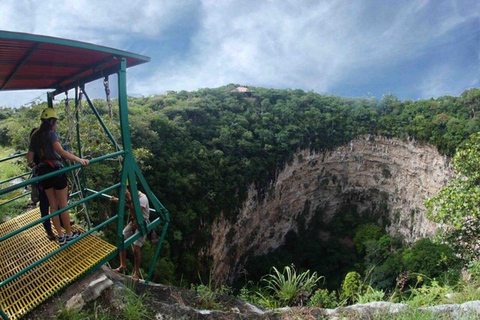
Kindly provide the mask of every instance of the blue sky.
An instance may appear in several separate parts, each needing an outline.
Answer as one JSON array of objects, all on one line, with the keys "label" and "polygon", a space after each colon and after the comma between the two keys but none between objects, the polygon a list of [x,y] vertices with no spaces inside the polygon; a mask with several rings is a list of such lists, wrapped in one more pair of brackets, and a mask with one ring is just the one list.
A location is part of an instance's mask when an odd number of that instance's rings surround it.
[{"label": "blue sky", "polygon": [[[319,1],[307,0],[214,0],[194,1],[126,0],[106,1],[88,0],[66,1],[1,0],[0,5],[0,29],[59,37],[94,43],[143,54],[153,58],[150,63],[128,70],[128,94],[145,96],[163,93],[167,90],[196,90],[200,88],[221,86],[231,83],[276,88],[289,88],[352,97],[380,97],[389,92],[401,99],[423,99],[445,95],[459,95],[466,89],[480,86],[480,0],[354,0]],[[0,105],[19,106],[41,96],[41,92],[0,92]],[[98,83],[89,92],[91,96],[100,96],[104,89]]]}]

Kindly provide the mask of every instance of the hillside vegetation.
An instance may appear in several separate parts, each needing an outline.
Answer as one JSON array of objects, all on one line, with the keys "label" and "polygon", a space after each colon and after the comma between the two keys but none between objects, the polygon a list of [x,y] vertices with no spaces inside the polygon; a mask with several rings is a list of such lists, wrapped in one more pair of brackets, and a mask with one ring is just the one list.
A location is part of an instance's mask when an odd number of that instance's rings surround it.
[{"label": "hillside vegetation", "polygon": [[[414,101],[399,101],[394,95],[386,95],[380,100],[369,98],[345,98],[296,90],[280,90],[250,87],[253,93],[250,98],[241,93],[229,93],[236,85],[190,92],[183,91],[139,98],[129,97],[130,131],[136,156],[152,190],[170,212],[172,221],[153,281],[183,285],[208,279],[210,267],[208,257],[199,254],[210,240],[210,224],[222,212],[230,219],[234,219],[250,185],[254,184],[260,191],[267,192],[269,184],[299,149],[328,150],[347,142],[361,134],[375,134],[427,142],[436,146],[441,153],[453,157],[457,148],[474,133],[480,131],[480,89],[469,89],[457,97],[445,96],[434,99]],[[453,265],[452,277],[457,279],[461,264],[448,246],[427,240],[405,249],[397,239],[392,239],[374,225],[357,226],[357,248],[363,259],[359,262],[358,271],[366,272],[375,265],[374,281],[378,288],[389,289],[396,285],[399,274],[407,269],[421,272],[430,278],[439,277]],[[28,107],[0,109],[0,145],[5,149],[27,150],[30,129],[39,125],[39,113],[46,105],[34,105]],[[83,149],[84,156],[92,158],[114,150],[89,108],[84,104],[80,125],[83,129],[81,138],[85,145]],[[88,186],[98,191],[118,179],[118,163],[88,166]],[[63,102],[59,102],[57,108],[60,114],[59,132],[62,138],[75,141],[70,113],[66,113]],[[114,119],[108,119],[108,109],[104,100],[95,100],[94,104],[119,142],[118,113],[114,113]],[[92,205],[95,221],[102,221],[114,208],[100,202]],[[154,249],[147,244],[144,250],[145,269]],[[17,166],[24,166],[23,158],[18,160]],[[0,211],[4,215],[9,209],[8,205]],[[105,233],[106,238],[114,236],[112,231]]]}]

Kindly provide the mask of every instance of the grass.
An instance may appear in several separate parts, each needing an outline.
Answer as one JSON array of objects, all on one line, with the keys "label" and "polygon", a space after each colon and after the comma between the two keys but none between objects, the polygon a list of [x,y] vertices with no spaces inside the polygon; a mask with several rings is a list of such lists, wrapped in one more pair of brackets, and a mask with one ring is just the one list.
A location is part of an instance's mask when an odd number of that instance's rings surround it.
[{"label": "grass", "polygon": [[406,310],[398,313],[394,315],[392,314],[379,314],[373,317],[371,320],[451,320],[455,319],[468,320],[475,320],[479,318],[478,314],[474,312],[465,313],[465,312],[458,314],[454,317],[451,315],[445,314],[441,315],[441,314],[430,311],[421,310],[419,309],[410,308]]},{"label": "grass", "polygon": [[[0,181],[23,173],[22,164],[26,164],[26,159],[21,157],[10,160],[7,160],[0,163],[1,170],[0,171]],[[8,148],[0,146],[0,159],[4,159],[8,157],[16,151],[12,148]]]},{"label": "grass", "polygon": [[295,303],[303,304],[302,294],[306,294],[310,295],[316,285],[323,277],[317,275],[316,271],[310,275],[310,271],[308,270],[299,274],[297,272],[293,266],[285,266],[282,273],[276,268],[272,266],[272,273],[265,275],[260,281],[266,284],[265,289],[271,292],[274,297],[279,302],[280,306],[290,306]]},{"label": "grass", "polygon": [[134,292],[133,288],[125,288],[124,293],[125,293],[124,298],[124,305],[122,311],[122,316],[126,319],[133,320],[137,320],[152,319],[153,316],[148,307],[145,301],[147,296],[145,294],[138,296]]},{"label": "grass", "polygon": [[201,309],[208,310],[223,310],[222,306],[217,300],[218,295],[228,295],[232,293],[231,288],[222,285],[221,287],[217,288],[212,284],[213,274],[211,270],[209,277],[209,280],[207,284],[204,284],[202,279],[199,274],[199,277],[201,284],[197,285],[191,284],[191,290],[195,290],[198,296],[198,301],[197,307]]}]

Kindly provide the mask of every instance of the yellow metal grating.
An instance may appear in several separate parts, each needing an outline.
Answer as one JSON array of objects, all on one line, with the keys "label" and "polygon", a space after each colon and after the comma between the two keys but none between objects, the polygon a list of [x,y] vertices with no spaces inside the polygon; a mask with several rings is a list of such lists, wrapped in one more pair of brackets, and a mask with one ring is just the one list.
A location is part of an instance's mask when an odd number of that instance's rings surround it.
[{"label": "yellow metal grating", "polygon": [[[88,271],[98,263],[116,250],[116,247],[93,235],[89,235],[78,241],[68,248],[62,251],[0,288],[0,308],[12,319],[18,319],[50,297],[57,291]],[[0,243],[0,281],[3,281],[59,248],[58,241],[52,241],[48,239],[42,224],[37,225],[1,242]],[[40,218],[40,213],[38,207],[0,225],[0,236],[3,236],[24,226]],[[79,227],[74,225],[71,230],[85,232]]]}]

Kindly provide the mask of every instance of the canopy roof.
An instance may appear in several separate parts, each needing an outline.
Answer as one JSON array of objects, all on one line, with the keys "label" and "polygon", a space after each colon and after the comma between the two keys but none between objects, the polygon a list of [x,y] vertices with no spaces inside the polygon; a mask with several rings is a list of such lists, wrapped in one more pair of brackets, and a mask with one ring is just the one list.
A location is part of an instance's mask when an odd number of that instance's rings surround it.
[{"label": "canopy roof", "polygon": [[117,72],[121,59],[125,58],[129,67],[150,61],[149,57],[111,48],[82,42],[45,36],[5,31],[0,30],[0,91],[11,90],[42,89],[54,89],[58,92],[66,91],[74,87],[109,75]]}]

